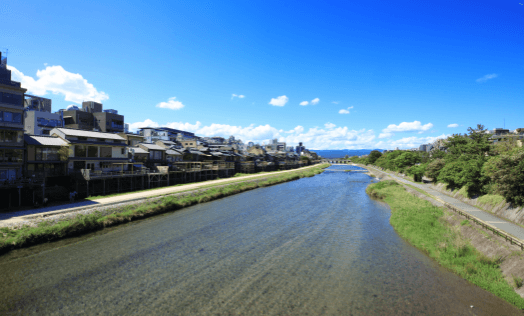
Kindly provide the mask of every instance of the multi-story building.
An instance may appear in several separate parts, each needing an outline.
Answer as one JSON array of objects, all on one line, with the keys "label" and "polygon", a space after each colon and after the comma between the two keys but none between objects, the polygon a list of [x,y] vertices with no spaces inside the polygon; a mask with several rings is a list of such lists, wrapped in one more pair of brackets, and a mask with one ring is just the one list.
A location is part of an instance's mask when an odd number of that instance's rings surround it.
[{"label": "multi-story building", "polygon": [[304,147],[302,141],[301,143],[300,141],[298,146],[296,146],[296,153],[300,155],[302,152],[303,151],[305,150],[305,145]]},{"label": "multi-story building", "polygon": [[7,58],[0,53],[0,181],[8,179],[18,178],[22,176],[24,149],[24,95],[27,89],[22,88],[20,83],[11,80],[11,71],[7,69]]},{"label": "multi-story building", "polygon": [[82,169],[88,169],[106,172],[121,169],[120,165],[114,165],[128,162],[127,146],[124,138],[116,134],[72,129],[66,128],[56,128],[50,131],[51,136],[57,136],[69,143],[69,147],[68,168],[69,172]]},{"label": "multi-story building", "polygon": [[[69,146],[69,142],[59,137],[43,136],[29,135],[25,134],[24,138],[27,150],[26,159],[26,175],[35,175],[39,177],[44,177],[61,176],[66,175],[67,157],[61,157],[61,148],[67,147]],[[66,154],[63,151],[62,154]]]},{"label": "multi-story building", "polygon": [[63,111],[64,127],[68,128],[85,130],[90,131],[94,131],[114,133],[120,133],[124,132],[124,116],[118,114],[117,110],[103,110],[103,104],[92,101],[87,101],[82,103],[82,109],[81,109],[74,105],[68,106],[66,110]]},{"label": "multi-story building", "polygon": [[147,127],[143,128],[140,128],[139,134],[145,138],[145,143],[153,143],[159,140],[166,140],[175,142],[182,139],[194,139],[195,137],[194,133],[179,130],[165,127],[160,127],[156,128],[152,127]]},{"label": "multi-story building", "polygon": [[62,119],[60,113],[51,113],[51,101],[52,100],[35,96],[26,95],[25,103],[24,122],[24,130],[26,134],[33,135],[48,135],[53,128],[58,127],[62,127]]}]

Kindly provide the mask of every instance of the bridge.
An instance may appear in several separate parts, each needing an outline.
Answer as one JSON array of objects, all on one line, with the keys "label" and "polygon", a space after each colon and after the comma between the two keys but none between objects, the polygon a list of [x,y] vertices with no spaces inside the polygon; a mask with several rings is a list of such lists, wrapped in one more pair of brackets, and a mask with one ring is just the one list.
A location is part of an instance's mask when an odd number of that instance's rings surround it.
[{"label": "bridge", "polygon": [[352,163],[348,160],[343,158],[324,158],[323,160],[322,158],[322,163],[340,164],[345,164]]},{"label": "bridge", "polygon": [[358,170],[342,169],[324,169],[325,172],[362,172],[360,173],[370,172],[367,170]]}]

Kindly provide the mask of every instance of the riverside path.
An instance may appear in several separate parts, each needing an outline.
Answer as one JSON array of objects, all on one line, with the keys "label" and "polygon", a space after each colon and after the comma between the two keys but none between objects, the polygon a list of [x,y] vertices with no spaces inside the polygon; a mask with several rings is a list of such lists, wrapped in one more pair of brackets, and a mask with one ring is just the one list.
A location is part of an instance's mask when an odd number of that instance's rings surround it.
[{"label": "riverside path", "polygon": [[152,190],[132,192],[120,195],[92,200],[81,201],[72,203],[13,212],[0,213],[0,226],[7,224],[13,224],[39,217],[45,217],[65,213],[74,212],[95,207],[112,205],[125,202],[139,201],[148,198],[178,193],[191,190],[195,190],[210,186],[230,184],[235,183],[262,178],[271,177],[282,174],[308,169],[319,165],[313,165],[296,169],[244,176],[241,177],[213,180],[195,183],[191,183],[179,186],[165,187]]},{"label": "riverside path", "polygon": [[423,190],[432,196],[437,198],[447,203],[460,210],[478,218],[479,219],[519,239],[524,242],[524,228],[509,221],[498,217],[488,212],[475,207],[447,195],[432,188],[425,184],[413,182],[387,172],[368,166],[361,166],[359,167],[373,169],[386,174],[398,181],[404,183],[409,184],[419,189]]}]

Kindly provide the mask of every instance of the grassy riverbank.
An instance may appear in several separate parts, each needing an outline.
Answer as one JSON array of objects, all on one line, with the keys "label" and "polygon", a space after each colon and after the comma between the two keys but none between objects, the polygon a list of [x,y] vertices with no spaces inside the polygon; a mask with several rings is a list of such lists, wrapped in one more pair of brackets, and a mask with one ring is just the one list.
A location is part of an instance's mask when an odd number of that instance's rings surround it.
[{"label": "grassy riverbank", "polygon": [[52,224],[48,221],[41,222],[37,227],[25,226],[19,229],[0,228],[0,255],[14,249],[74,236],[77,236],[112,226],[176,210],[196,204],[206,202],[256,188],[263,187],[311,176],[321,173],[329,164],[324,164],[311,168],[282,174],[272,175],[254,182],[253,179],[246,179],[247,182],[239,182],[215,188],[209,188],[203,192],[188,196],[177,197],[173,196],[167,196],[151,201],[139,202],[135,204],[115,209],[110,215],[103,215],[99,212],[95,212],[88,215],[80,215],[72,219],[62,221]]},{"label": "grassy riverbank", "polygon": [[446,212],[443,208],[437,207],[426,201],[412,195],[396,182],[390,180],[369,185],[366,191],[372,197],[384,200],[391,208],[391,224],[400,236],[436,260],[443,266],[472,283],[486,290],[507,301],[521,309],[524,309],[524,299],[514,292],[513,286],[522,286],[521,282],[511,286],[505,279],[500,269],[501,258],[489,258],[479,252],[464,239],[456,228],[450,227],[443,218]]}]

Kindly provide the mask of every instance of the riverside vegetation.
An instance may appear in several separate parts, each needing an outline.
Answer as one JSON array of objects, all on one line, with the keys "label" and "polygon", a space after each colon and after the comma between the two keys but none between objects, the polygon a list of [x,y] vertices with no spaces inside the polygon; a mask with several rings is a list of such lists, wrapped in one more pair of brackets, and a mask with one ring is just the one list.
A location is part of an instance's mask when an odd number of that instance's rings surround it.
[{"label": "riverside vegetation", "polygon": [[422,175],[432,179],[433,183],[443,183],[448,190],[459,190],[459,193],[468,198],[478,197],[480,203],[486,203],[494,206],[504,201],[516,206],[524,206],[524,147],[518,147],[516,143],[510,141],[493,144],[489,141],[489,135],[483,125],[478,124],[476,129],[468,128],[468,134],[454,134],[443,141],[447,151],[442,151],[435,149],[429,153],[425,152],[395,151],[383,154],[377,151],[373,151],[365,158],[352,157],[347,159],[353,162],[368,165],[374,165],[390,171],[403,173],[412,176],[415,181],[422,182]]},{"label": "riverside vegetation", "polygon": [[[391,210],[390,222],[399,235],[434,259],[442,265],[472,283],[484,289],[509,302],[519,308],[524,310],[524,299],[515,292],[513,287],[520,288],[523,283],[523,278],[513,277],[513,285],[508,284],[500,269],[501,257],[490,258],[478,251],[461,236],[459,227],[450,227],[443,218],[448,211],[441,207],[437,207],[426,201],[412,195],[405,190],[403,186],[392,180],[370,184],[365,191],[372,197],[383,200],[390,206]],[[470,225],[466,219],[460,225]]]},{"label": "riverside vegetation", "polygon": [[275,175],[255,182],[244,182],[231,184],[215,188],[210,188],[202,192],[189,196],[176,197],[172,196],[166,196],[159,199],[117,208],[110,215],[104,215],[97,211],[87,215],[79,215],[73,219],[60,221],[56,223],[45,221],[39,223],[37,227],[24,226],[18,229],[4,227],[0,229],[0,254],[19,248],[69,237],[76,236],[95,231],[108,227],[180,209],[188,206],[213,200],[256,188],[263,187],[312,176],[320,173],[331,164],[322,164],[315,167],[288,173]]}]

